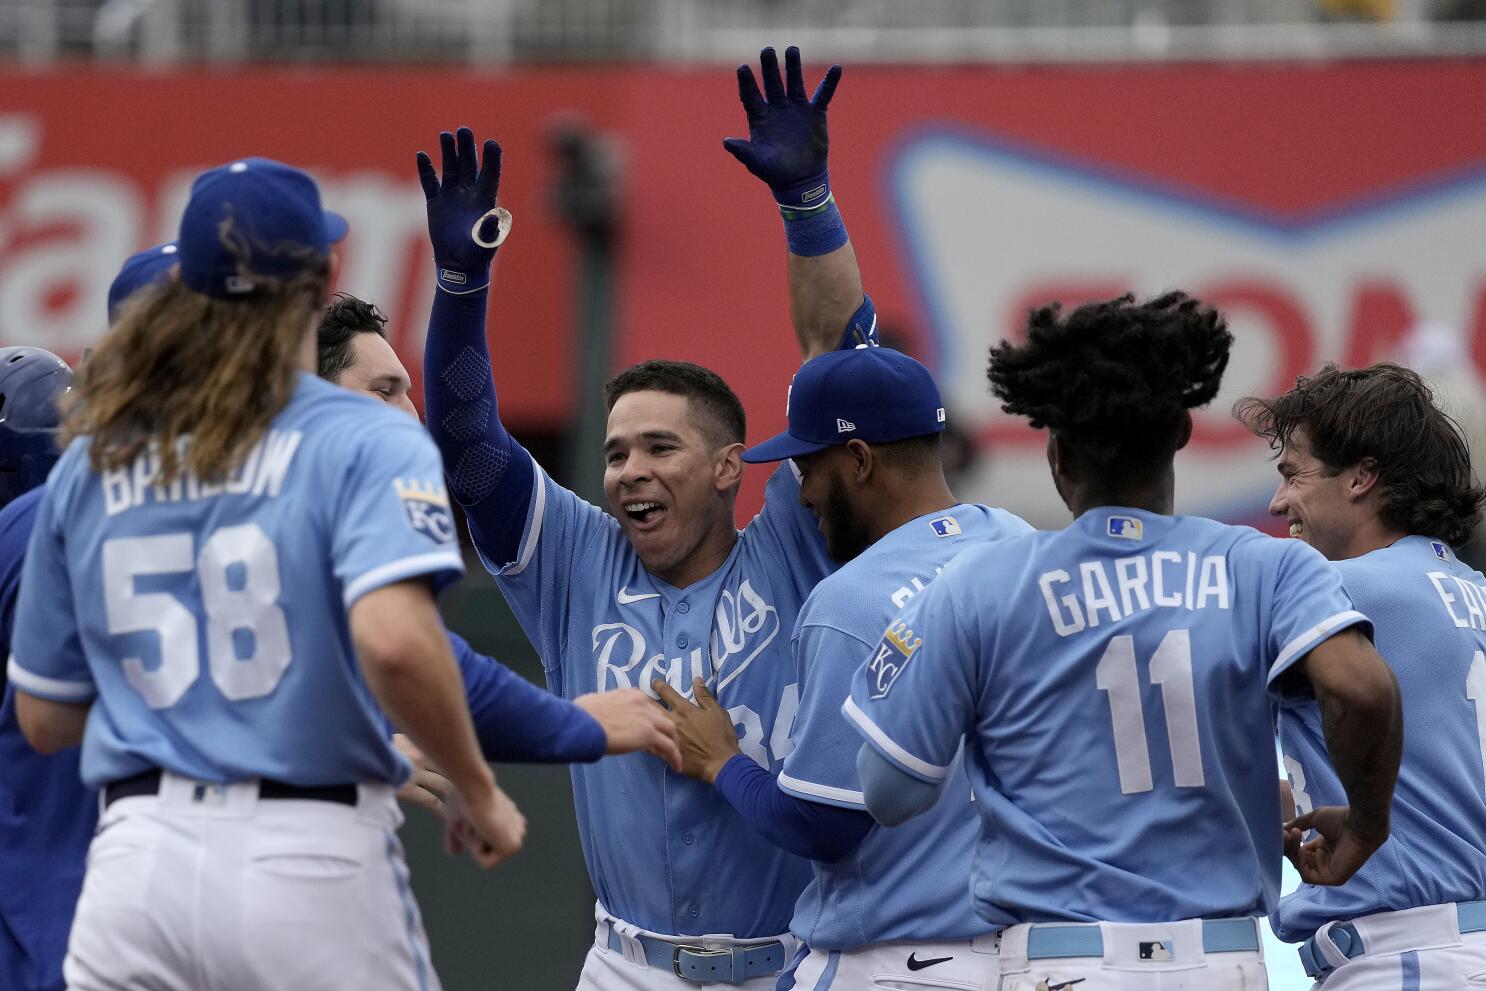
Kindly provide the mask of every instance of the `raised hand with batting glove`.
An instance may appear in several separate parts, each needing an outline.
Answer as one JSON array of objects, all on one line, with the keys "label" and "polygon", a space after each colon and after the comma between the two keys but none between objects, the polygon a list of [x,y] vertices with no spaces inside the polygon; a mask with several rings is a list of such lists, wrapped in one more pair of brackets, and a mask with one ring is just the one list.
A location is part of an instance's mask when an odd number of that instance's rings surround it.
[{"label": "raised hand with batting glove", "polygon": [[785,79],[781,81],[777,56],[772,46],[760,52],[760,67],[765,91],[761,93],[749,65],[740,65],[737,70],[739,96],[749,123],[749,139],[727,138],[723,146],[753,174],[768,184],[782,210],[808,210],[822,207],[829,199],[827,109],[843,71],[841,65],[830,66],[811,98],[806,98],[799,48],[792,46],[785,52]]},{"label": "raised hand with batting glove", "polygon": [[501,170],[501,147],[495,140],[486,139],[483,149],[483,165],[477,152],[473,132],[467,127],[460,127],[455,134],[440,133],[442,175],[436,174],[430,157],[422,151],[417,153],[418,174],[426,199],[430,235],[438,273],[437,283],[439,290],[461,296],[485,289],[490,284],[490,267],[497,249],[510,230],[511,214],[495,205]]}]

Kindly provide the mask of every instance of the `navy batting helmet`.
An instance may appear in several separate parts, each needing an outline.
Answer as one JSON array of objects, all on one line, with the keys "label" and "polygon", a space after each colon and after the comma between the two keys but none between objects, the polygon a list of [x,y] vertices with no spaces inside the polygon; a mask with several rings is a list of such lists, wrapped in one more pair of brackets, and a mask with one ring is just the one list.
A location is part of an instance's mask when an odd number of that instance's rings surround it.
[{"label": "navy batting helmet", "polygon": [[72,387],[73,373],[67,364],[49,351],[32,347],[0,347],[0,505],[4,505],[43,482],[60,454],[55,441],[60,420],[57,400]]}]

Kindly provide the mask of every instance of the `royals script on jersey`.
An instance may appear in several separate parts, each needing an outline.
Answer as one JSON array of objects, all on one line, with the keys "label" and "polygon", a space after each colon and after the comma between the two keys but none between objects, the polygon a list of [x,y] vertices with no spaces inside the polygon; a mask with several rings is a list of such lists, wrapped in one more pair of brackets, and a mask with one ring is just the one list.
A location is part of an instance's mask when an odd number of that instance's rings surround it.
[{"label": "royals script on jersey", "polygon": [[877,652],[855,678],[846,712],[876,749],[905,772],[929,781],[942,779],[965,733],[967,761],[983,822],[972,890],[981,916],[1022,922],[1075,921],[1154,922],[1267,913],[1278,895],[1282,843],[1278,792],[1269,755],[1274,747],[1270,700],[1273,681],[1325,638],[1367,619],[1353,609],[1331,567],[1311,547],[1199,518],[1165,516],[1117,507],[1085,512],[1066,529],[970,548],[890,625]]},{"label": "royals script on jersey", "polygon": [[[1390,838],[1345,885],[1330,887],[1304,885],[1282,899],[1273,920],[1277,936],[1294,942],[1309,937],[1321,924],[1381,912],[1486,898],[1486,577],[1460,562],[1445,542],[1411,535],[1389,546],[1334,565],[1354,603],[1374,621],[1376,646],[1398,679],[1404,712],[1404,752],[1392,805]],[[1281,702],[1279,726],[1284,765],[1300,813],[1318,805],[1346,804],[1345,792],[1330,763],[1316,704],[1289,698]]]},{"label": "royals script on jersey", "polygon": [[[726,562],[708,578],[679,590],[647,573],[616,520],[551,480],[534,461],[535,485],[517,560],[501,569],[487,560],[520,623],[542,657],[551,689],[569,698],[589,692],[636,686],[651,693],[650,682],[659,677],[690,698],[693,676],[701,676],[733,718],[743,752],[775,772],[791,749],[790,731],[798,708],[798,689],[789,652],[790,633],[801,605],[817,582],[832,569],[813,517],[798,504],[799,487],[790,465],[777,469],[767,486],[764,510],[743,530]],[[764,840],[713,787],[674,774],[652,755],[636,754],[572,767],[579,832],[599,903],[616,916],[650,931],[675,934],[730,933],[743,938],[786,932],[795,900],[810,876],[807,863]]]},{"label": "royals script on jersey", "polygon": [[82,777],[93,787],[155,768],[214,783],[268,777],[306,786],[352,782],[402,782],[411,769],[391,745],[389,724],[365,684],[350,639],[346,613],[360,597],[382,586],[423,575],[440,587],[462,574],[437,451],[417,421],[385,405],[301,373],[291,399],[225,482],[211,485],[186,472],[168,486],[155,485],[156,458],[148,453],[126,469],[99,474],[90,468],[86,438],[71,444],[50,476],[25,559],[9,673],[18,689],[64,702],[93,699],[82,753]]}]

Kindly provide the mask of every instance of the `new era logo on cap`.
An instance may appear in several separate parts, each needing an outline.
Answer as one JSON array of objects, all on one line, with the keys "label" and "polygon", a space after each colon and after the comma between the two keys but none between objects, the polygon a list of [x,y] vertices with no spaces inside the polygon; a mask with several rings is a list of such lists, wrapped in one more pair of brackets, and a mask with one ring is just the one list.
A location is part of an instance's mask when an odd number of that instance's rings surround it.
[{"label": "new era logo on cap", "polygon": [[800,368],[787,395],[788,430],[744,451],[743,461],[757,463],[797,458],[848,443],[883,444],[940,433],[945,427],[944,403],[928,369],[909,356],[885,347],[859,346],[837,350],[811,359]]}]

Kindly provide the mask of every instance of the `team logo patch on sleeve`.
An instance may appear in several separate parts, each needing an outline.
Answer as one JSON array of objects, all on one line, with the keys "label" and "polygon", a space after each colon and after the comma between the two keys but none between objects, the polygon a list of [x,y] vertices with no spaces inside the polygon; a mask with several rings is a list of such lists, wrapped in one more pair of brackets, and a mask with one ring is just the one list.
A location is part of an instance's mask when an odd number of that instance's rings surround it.
[{"label": "team logo patch on sleeve", "polygon": [[929,524],[938,537],[947,537],[962,534],[961,528],[954,516],[945,516],[931,520]]},{"label": "team logo patch on sleeve", "polygon": [[877,700],[886,696],[906,665],[922,644],[922,638],[917,636],[901,621],[896,621],[888,628],[868,665],[868,672],[872,688],[870,699]]},{"label": "team logo patch on sleeve", "polygon": [[455,530],[446,490],[443,484],[398,478],[393,481],[394,490],[402,502],[409,524],[413,530],[440,544],[451,543],[455,540]]},{"label": "team logo patch on sleeve", "polygon": [[1143,524],[1140,519],[1126,516],[1110,516],[1107,520],[1107,534],[1112,537],[1116,537],[1136,541],[1143,539]]}]

